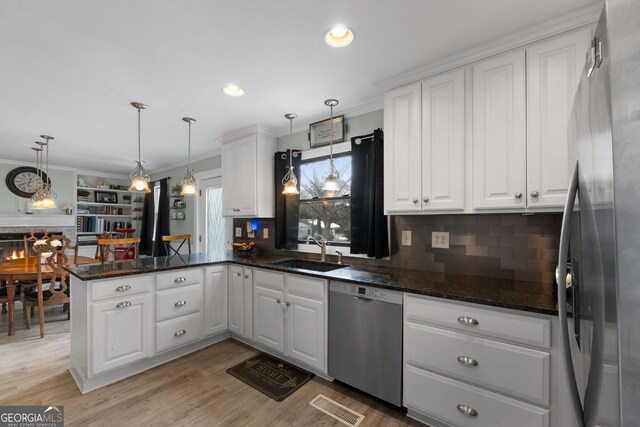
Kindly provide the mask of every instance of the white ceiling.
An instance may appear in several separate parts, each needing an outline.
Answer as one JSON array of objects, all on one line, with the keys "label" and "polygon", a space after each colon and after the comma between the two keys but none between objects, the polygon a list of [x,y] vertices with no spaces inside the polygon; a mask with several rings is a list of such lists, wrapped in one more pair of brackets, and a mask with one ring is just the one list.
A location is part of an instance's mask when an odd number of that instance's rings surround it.
[{"label": "white ceiling", "polygon": [[[103,171],[128,172],[136,155],[136,112],[128,102],[140,101],[150,105],[142,114],[143,158],[150,170],[185,159],[187,128],[181,118],[188,114],[198,120],[192,131],[193,156],[216,150],[215,139],[225,133],[257,123],[277,129],[288,127],[282,114],[295,111],[303,124],[327,110],[322,101],[330,96],[341,100],[337,111],[382,98],[373,83],[453,54],[495,38],[593,4],[591,0],[189,0],[1,0],[0,15],[0,158],[25,161],[32,161],[31,144],[41,132],[56,136],[51,149],[51,164]],[[356,41],[348,48],[333,49],[323,43],[323,32],[339,21],[355,28]],[[225,83],[236,83],[245,89],[245,97],[231,98],[220,92]]]}]

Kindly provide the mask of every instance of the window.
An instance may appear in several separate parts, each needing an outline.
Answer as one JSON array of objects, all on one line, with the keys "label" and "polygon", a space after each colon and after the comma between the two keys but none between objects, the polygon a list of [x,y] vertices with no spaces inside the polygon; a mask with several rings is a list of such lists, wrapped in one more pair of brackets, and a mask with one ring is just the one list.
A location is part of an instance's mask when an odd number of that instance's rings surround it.
[{"label": "window", "polygon": [[329,173],[329,158],[325,157],[303,160],[301,164],[300,177],[300,213],[298,239],[300,243],[306,243],[308,237],[312,236],[317,237],[322,236],[333,246],[350,246],[350,208],[351,176],[351,154],[334,155],[334,165],[339,174],[339,181],[341,188],[336,197],[328,198],[323,197],[323,193],[321,188],[325,178]]}]

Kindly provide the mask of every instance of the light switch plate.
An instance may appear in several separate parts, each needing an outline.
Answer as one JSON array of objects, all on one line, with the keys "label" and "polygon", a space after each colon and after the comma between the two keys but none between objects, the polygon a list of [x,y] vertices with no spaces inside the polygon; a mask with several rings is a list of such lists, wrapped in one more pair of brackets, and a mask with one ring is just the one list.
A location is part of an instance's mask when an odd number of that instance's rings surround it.
[{"label": "light switch plate", "polygon": [[403,230],[402,233],[402,242],[401,242],[403,246],[411,246],[411,230]]},{"label": "light switch plate", "polygon": [[264,228],[263,231],[263,237],[264,239],[268,239],[269,237],[269,230],[268,228]]},{"label": "light switch plate", "polygon": [[240,227],[236,227],[235,230],[235,237],[242,237],[242,228]]},{"label": "light switch plate", "polygon": [[252,232],[253,228],[253,226],[251,222],[252,221],[247,221],[246,226],[247,233],[248,233]]},{"label": "light switch plate", "polygon": [[449,247],[449,232],[432,232],[432,247],[435,248],[441,248],[448,249]]},{"label": "light switch plate", "polygon": [[252,231],[247,233],[247,237],[253,239],[251,238],[255,238],[255,232]]}]

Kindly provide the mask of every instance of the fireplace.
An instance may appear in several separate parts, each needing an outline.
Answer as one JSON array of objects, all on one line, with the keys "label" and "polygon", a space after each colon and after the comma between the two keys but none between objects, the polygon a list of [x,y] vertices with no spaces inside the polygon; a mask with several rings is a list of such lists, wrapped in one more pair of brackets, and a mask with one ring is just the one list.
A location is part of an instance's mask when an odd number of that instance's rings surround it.
[{"label": "fireplace", "polygon": [[[31,249],[31,253],[27,254],[25,252],[24,238],[30,235],[30,233],[2,233],[0,236],[0,261],[12,259],[24,258],[26,256],[33,256],[34,254]],[[62,234],[60,231],[49,231],[49,236]],[[37,233],[34,235],[38,238],[45,236],[44,233]]]}]

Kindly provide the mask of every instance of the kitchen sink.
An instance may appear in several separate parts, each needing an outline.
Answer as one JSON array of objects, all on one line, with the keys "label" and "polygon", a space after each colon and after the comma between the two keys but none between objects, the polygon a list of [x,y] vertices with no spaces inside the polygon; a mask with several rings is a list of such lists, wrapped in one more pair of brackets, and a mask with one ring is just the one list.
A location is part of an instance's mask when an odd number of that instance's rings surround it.
[{"label": "kitchen sink", "polygon": [[270,263],[270,265],[289,268],[298,269],[310,270],[320,272],[326,272],[342,268],[347,267],[347,265],[328,262],[322,262],[309,260],[295,259],[287,259]]}]

